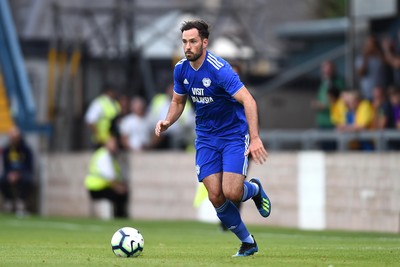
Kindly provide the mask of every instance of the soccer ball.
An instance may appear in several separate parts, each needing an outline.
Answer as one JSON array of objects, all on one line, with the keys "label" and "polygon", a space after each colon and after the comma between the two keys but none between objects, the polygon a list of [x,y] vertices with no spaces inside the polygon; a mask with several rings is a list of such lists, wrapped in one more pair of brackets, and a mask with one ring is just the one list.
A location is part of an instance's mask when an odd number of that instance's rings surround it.
[{"label": "soccer ball", "polygon": [[131,227],[123,227],[115,232],[111,240],[111,244],[112,250],[115,255],[119,257],[136,257],[140,255],[143,250],[144,246],[144,239],[140,232],[136,229]]}]

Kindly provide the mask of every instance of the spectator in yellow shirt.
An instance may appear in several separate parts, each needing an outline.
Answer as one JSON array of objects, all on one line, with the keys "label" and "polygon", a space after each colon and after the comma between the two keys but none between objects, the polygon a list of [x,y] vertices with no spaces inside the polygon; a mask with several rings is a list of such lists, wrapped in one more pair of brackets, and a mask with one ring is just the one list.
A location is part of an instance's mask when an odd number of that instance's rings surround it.
[{"label": "spectator in yellow shirt", "polygon": [[346,113],[345,124],[341,126],[339,126],[339,130],[347,132],[354,132],[362,130],[370,129],[373,120],[374,112],[371,103],[367,100],[362,99],[360,93],[356,91],[350,91],[347,96],[345,100],[347,111]]},{"label": "spectator in yellow shirt", "polygon": [[345,92],[341,93],[337,88],[333,87],[328,90],[328,96],[330,104],[330,119],[332,124],[336,127],[340,126],[345,124],[345,120],[347,108],[346,108],[342,95],[346,94],[345,93]]},{"label": "spectator in yellow shirt", "polygon": [[[358,91],[349,91],[345,100],[346,105],[347,109],[346,116],[346,122],[344,125],[338,126],[338,130],[344,132],[357,132],[365,130],[370,129],[372,124],[374,115],[374,111],[371,103],[367,100],[363,99]],[[350,148],[353,149],[369,150],[373,150],[373,146],[371,142],[362,140],[362,141],[357,140],[350,143]]]}]

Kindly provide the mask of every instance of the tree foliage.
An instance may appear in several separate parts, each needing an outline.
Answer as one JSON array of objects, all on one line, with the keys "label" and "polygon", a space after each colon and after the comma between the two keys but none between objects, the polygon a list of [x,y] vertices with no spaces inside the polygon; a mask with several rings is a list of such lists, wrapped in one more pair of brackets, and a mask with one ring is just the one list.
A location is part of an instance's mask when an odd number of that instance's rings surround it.
[{"label": "tree foliage", "polygon": [[318,18],[335,18],[342,17],[346,16],[348,3],[348,2],[352,0],[321,0],[317,1],[312,1],[314,6],[315,14]]}]

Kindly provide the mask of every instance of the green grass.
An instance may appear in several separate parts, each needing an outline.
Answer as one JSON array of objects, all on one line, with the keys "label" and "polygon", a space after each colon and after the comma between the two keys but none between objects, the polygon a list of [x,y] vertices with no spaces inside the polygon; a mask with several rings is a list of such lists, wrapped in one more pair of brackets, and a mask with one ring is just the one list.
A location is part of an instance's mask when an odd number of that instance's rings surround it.
[{"label": "green grass", "polygon": [[[103,221],[87,219],[46,218],[32,217],[20,219],[10,216],[0,215],[0,266],[95,266],[120,267],[133,266],[269,266],[380,266],[400,266],[400,236],[393,234],[361,233],[324,231],[301,231],[290,229],[253,226],[248,226],[259,244],[259,253],[251,257],[241,258],[231,258],[241,244],[233,234],[220,232],[217,225],[194,222],[118,220],[110,221]],[[118,258],[113,255],[110,245],[110,238],[116,230],[124,226],[131,226],[140,230],[145,240],[145,246],[142,255],[137,258]]]}]

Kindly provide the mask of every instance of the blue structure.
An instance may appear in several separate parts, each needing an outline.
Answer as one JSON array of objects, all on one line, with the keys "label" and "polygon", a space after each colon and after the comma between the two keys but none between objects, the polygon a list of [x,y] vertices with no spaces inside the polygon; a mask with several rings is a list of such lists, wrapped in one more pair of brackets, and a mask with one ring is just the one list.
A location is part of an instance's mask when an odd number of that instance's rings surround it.
[{"label": "blue structure", "polygon": [[51,127],[48,125],[40,125],[35,121],[36,110],[34,100],[32,93],[32,89],[29,82],[16,32],[12,18],[10,8],[7,0],[0,0],[0,63],[2,72],[4,77],[5,85],[10,103],[13,110],[13,117],[18,127],[25,131],[38,131],[47,134],[51,134]]}]

